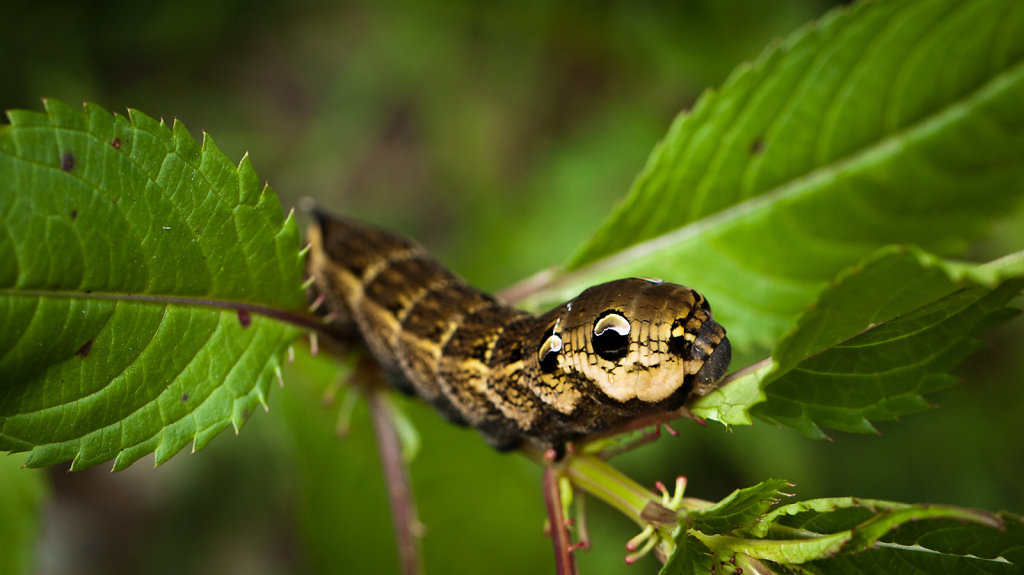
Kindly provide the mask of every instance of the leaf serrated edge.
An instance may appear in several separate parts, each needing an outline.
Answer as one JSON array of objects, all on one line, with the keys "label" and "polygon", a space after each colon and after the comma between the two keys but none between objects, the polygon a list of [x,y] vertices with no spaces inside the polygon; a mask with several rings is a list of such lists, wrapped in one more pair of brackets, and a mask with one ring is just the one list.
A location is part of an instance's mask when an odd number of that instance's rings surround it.
[{"label": "leaf serrated edge", "polygon": [[[804,317],[819,307],[822,297],[820,296],[806,309],[796,323],[780,341],[774,355],[730,374],[722,386],[694,401],[688,408],[693,415],[710,420],[718,421],[728,427],[732,425],[752,425],[753,421],[750,410],[767,400],[765,389],[771,382],[786,374],[800,363],[785,369],[774,359],[780,347],[804,326]],[[953,285],[949,293],[965,287],[974,286],[995,290],[1003,283],[1024,277],[1024,249],[990,261],[978,264],[949,260],[912,246],[890,245],[881,248],[856,264],[841,271],[829,285],[834,289],[843,282],[863,273],[865,267],[884,258],[907,254],[912,255],[925,270],[932,269],[942,271]],[[784,424],[814,439],[828,439],[828,435],[813,421],[807,421],[805,425],[796,428],[790,421]],[[870,420],[862,416],[863,431],[879,433]],[[995,311],[992,318],[980,326],[995,324]],[[889,317],[882,322],[891,321],[895,317]],[[1019,313],[1010,311],[1006,314]]]},{"label": "leaf serrated edge", "polygon": [[[254,206],[260,216],[279,226],[274,235],[275,252],[284,277],[284,267],[292,261],[301,265],[302,254],[294,247],[300,245],[298,228],[295,222],[293,209],[285,216],[282,212],[279,199],[267,183],[261,187],[247,154],[234,166],[205,132],[202,146],[193,138],[183,123],[175,119],[170,130],[162,119],[158,121],[135,109],[129,109],[127,118],[88,102],[82,104],[83,110],[76,110],[58,99],[43,99],[44,112],[11,110],[6,113],[11,126],[0,126],[3,131],[13,128],[38,126],[43,128],[83,131],[102,141],[127,129],[143,132],[156,139],[157,147],[178,155],[200,173],[213,161],[217,164],[216,169],[234,173],[238,186],[238,204]],[[88,451],[97,444],[88,445],[82,441],[87,435],[95,435],[94,440],[100,443],[99,451],[104,452],[105,437],[119,435],[120,421],[73,440],[43,445],[29,443],[0,433],[0,438],[14,450],[29,452],[25,465],[32,467],[51,464],[71,458],[71,470],[76,470],[98,463]],[[271,379],[262,371],[253,388],[241,396],[233,399],[231,417],[196,432],[193,440],[195,450],[200,449],[230,422],[237,430],[244,424],[256,404],[268,409],[266,397]],[[146,454],[154,451],[157,465],[167,460],[189,442],[165,436],[166,425],[150,437],[131,446],[121,448],[113,457],[113,470],[122,469]],[[273,372],[281,382],[280,357],[293,338],[289,337],[270,358]],[[296,310],[300,310],[304,301],[303,289],[295,290]],[[268,317],[281,320],[282,316],[271,309],[263,309]],[[68,447],[77,444],[73,456],[63,455]]]},{"label": "leaf serrated edge", "polygon": [[873,517],[847,530],[821,535],[810,533],[799,539],[747,539],[724,535],[698,535],[709,547],[719,552],[740,553],[762,560],[789,565],[830,558],[841,553],[853,553],[867,549],[888,532],[902,524],[912,521],[935,519],[957,519],[997,529],[1003,529],[1003,522],[997,515],[983,511],[943,505],[916,505],[851,498],[832,498],[797,503],[785,506],[765,516],[757,533],[763,538],[773,522],[785,508],[794,507],[800,510],[825,506],[829,511],[851,507],[866,507],[876,513]]}]

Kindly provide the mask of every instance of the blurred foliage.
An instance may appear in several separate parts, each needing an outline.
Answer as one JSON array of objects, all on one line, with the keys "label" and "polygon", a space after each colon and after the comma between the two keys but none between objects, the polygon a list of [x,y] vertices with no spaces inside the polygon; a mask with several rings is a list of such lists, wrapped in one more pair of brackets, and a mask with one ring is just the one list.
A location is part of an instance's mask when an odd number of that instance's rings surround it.
[{"label": "blurred foliage", "polygon": [[38,535],[42,505],[46,499],[46,485],[43,471],[22,469],[27,457],[23,454],[18,454],[0,459],[0,522],[0,541],[4,541],[4,548],[0,555],[0,573],[15,573],[28,572],[36,561],[33,543]]},{"label": "blurred foliage", "polygon": [[[308,194],[330,209],[385,224],[419,239],[454,269],[485,289],[498,288],[565,259],[591,234],[623,194],[675,114],[773,39],[824,13],[833,3],[822,1],[707,0],[666,5],[658,2],[352,2],[125,2],[25,3],[5,7],[0,49],[6,80],[0,84],[0,108],[39,108],[39,97],[95,101],[108,108],[135,107],[155,117],[180,117],[197,133],[209,130],[230,159],[249,151],[257,171],[272,183],[287,207]],[[338,370],[327,361],[304,359],[301,347],[297,364],[286,372],[287,387],[271,394],[269,415],[257,414],[237,439],[224,435],[197,457],[178,456],[154,472],[144,461],[117,475],[98,469],[70,475],[55,469],[36,563],[43,573],[187,572],[194,573],[388,572],[395,567],[390,518],[365,412],[358,411],[348,439],[334,436],[335,412],[323,408],[320,396]],[[622,469],[645,484],[687,474],[690,495],[713,499],[771,476],[790,479],[801,498],[844,495],[1024,510],[1024,448],[1019,445],[1024,360],[1018,352],[1024,329],[1018,321],[992,333],[992,347],[975,355],[960,373],[971,381],[936,396],[945,407],[880,427],[885,437],[841,435],[821,443],[764,425],[734,430],[679,424],[680,438],[665,439],[616,461]],[[423,549],[428,572],[551,572],[550,542],[544,536],[539,470],[521,458],[494,454],[473,432],[449,426],[420,404],[402,401],[422,434],[423,449],[411,468],[422,520],[428,529]],[[636,531],[617,515],[596,504],[587,508],[595,549],[580,556],[583,573],[622,573],[623,542]],[[978,258],[1024,242],[1020,218],[997,229],[995,239],[977,248]],[[634,570],[653,571],[649,559]]]}]

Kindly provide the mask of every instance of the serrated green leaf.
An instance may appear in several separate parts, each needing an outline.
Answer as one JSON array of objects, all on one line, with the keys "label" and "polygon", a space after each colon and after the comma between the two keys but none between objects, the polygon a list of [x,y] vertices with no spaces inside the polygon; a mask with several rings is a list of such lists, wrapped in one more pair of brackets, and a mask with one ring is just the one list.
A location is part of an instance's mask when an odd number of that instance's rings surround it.
[{"label": "serrated green leaf", "polygon": [[731,536],[713,535],[702,539],[716,554],[737,553],[785,566],[804,565],[815,561],[854,556],[866,550],[884,546],[883,538],[897,528],[907,524],[926,521],[931,522],[930,532],[946,524],[934,520],[952,520],[971,523],[991,534],[1004,526],[1001,520],[988,512],[938,505],[914,505],[848,498],[833,498],[798,503],[784,506],[763,517],[753,534],[768,537],[745,539]]},{"label": "serrated green leaf", "polygon": [[687,408],[695,416],[719,422],[726,426],[739,425],[752,425],[750,411],[753,406],[763,402],[766,397],[763,390],[766,378],[772,373],[774,365],[770,358],[752,365],[740,372],[735,373],[730,381],[698,399]]},{"label": "serrated green leaf", "polygon": [[[1024,564],[1024,525],[1019,517],[1006,513],[994,514],[983,511],[941,506],[915,505],[848,498],[833,498],[801,502],[781,507],[765,517],[760,526],[764,534],[775,529],[775,537],[796,536],[813,542],[820,533],[820,541],[843,541],[842,547],[823,548],[825,556],[811,559],[798,553],[787,557],[785,561],[799,564],[800,572],[824,575],[839,574],[860,574],[976,573],[999,574],[1020,573]],[[781,548],[780,542],[774,542],[775,548]],[[781,572],[790,572],[780,565]]]},{"label": "serrated green leaf", "polygon": [[894,246],[881,249],[861,263],[840,273],[838,277],[800,317],[795,327],[779,344],[772,356],[778,372],[785,372],[803,360],[836,345],[869,328],[918,309],[925,303],[937,300],[964,286],[997,287],[1005,278],[1019,275],[1019,260],[1024,261],[1024,254],[1016,254],[1013,266],[1008,259],[993,265],[975,265],[945,260],[913,248]]},{"label": "serrated green leaf", "polygon": [[708,297],[740,356],[749,359],[754,347],[771,347],[834,274],[888,243],[915,244],[944,255],[958,253],[1019,199],[1024,189],[1024,130],[1024,40],[1024,4],[1011,0],[898,2],[862,2],[803,28],[747,66],[737,70],[718,93],[707,93],[690,112],[681,116],[653,153],[626,200],[568,266],[573,272],[552,277],[518,293],[530,292],[529,302],[562,300],[599,281],[630,275],[653,276],[694,286]]},{"label": "serrated green leaf", "polygon": [[951,574],[968,573],[974,575],[1020,575],[1022,567],[1020,562],[1009,563],[1000,559],[987,560],[969,556],[956,556],[933,553],[916,549],[895,549],[883,547],[868,550],[855,554],[841,554],[832,559],[817,561],[801,565],[800,574],[819,575],[873,575],[879,573],[890,575]]},{"label": "serrated green leaf", "polygon": [[700,575],[711,572],[713,558],[710,551],[701,541],[682,530],[681,534],[676,540],[676,546],[659,572],[659,575]]},{"label": "serrated green leaf", "polygon": [[[778,525],[817,534],[831,534],[856,529],[878,519],[915,512],[918,518],[945,516],[962,523],[966,521],[971,522],[979,528],[997,529],[1002,527],[1002,522],[994,515],[985,511],[949,506],[903,503],[880,500],[850,497],[835,497],[808,500],[780,506],[765,515],[760,523],[750,533],[762,537]],[[938,515],[932,515],[932,509],[939,509]]]},{"label": "serrated green leaf", "polygon": [[1024,520],[1019,515],[1004,512],[993,515],[994,521],[1000,524],[998,530],[989,525],[953,520],[940,520],[907,524],[883,537],[883,542],[908,548],[919,546],[945,555],[972,556],[982,559],[994,561],[1001,559],[1019,568],[1024,567]]},{"label": "serrated green leaf", "polygon": [[1015,311],[1002,308],[1024,287],[1024,252],[1018,252],[987,264],[975,265],[947,261],[913,248],[886,247],[840,275],[802,315],[793,330],[782,339],[770,360],[757,364],[711,394],[695,401],[689,409],[696,415],[728,424],[748,424],[751,414],[763,420],[795,429],[812,437],[825,437],[819,426],[850,432],[875,433],[872,421],[889,420],[930,407],[924,396],[956,382],[948,372],[975,348],[975,337],[986,328],[1017,315]]},{"label": "serrated green leaf", "polygon": [[[696,565],[708,564],[761,573],[919,573],[914,566],[941,565],[962,569],[979,563],[994,570],[981,569],[981,573],[1010,573],[1004,567],[1018,568],[1024,546],[1024,526],[1018,517],[950,506],[910,504],[845,497],[809,500],[781,506],[767,512],[787,483],[777,480],[770,480],[754,487],[738,491],[704,512],[716,516],[742,516],[742,521],[726,521],[710,531],[702,529],[699,521],[693,521],[675,535],[675,546],[662,573],[709,572],[693,570]],[[873,570],[846,570],[852,565],[875,565]],[[896,570],[881,568],[892,563],[900,564]],[[730,523],[746,528],[729,530]],[[962,572],[957,569],[927,572]],[[692,521],[696,516],[692,511],[688,516]]]},{"label": "serrated green leaf", "polygon": [[[766,401],[752,408],[757,418],[794,428],[812,437],[824,437],[821,426],[848,432],[875,433],[872,421],[890,420],[930,407],[924,396],[957,382],[948,372],[978,345],[974,340],[980,332],[1017,314],[1003,307],[1024,288],[1018,256],[1003,267],[950,265],[918,252],[885,251],[848,274],[823,294],[817,305],[802,316],[796,329],[783,340],[774,356],[775,370],[764,377]],[[972,287],[982,284],[999,287]]]},{"label": "serrated green leaf", "polygon": [[748,527],[786,495],[783,490],[793,486],[788,481],[777,479],[770,479],[753,486],[733,491],[730,495],[708,508],[690,512],[688,516],[692,523],[693,528],[710,535],[730,532]]},{"label": "serrated green leaf", "polygon": [[83,113],[53,100],[46,102],[46,113],[9,111],[10,125],[0,128],[0,323],[5,327],[0,334],[0,450],[31,451],[27,464],[38,467],[73,458],[72,470],[113,458],[117,470],[153,451],[161,464],[191,441],[198,451],[226,426],[240,427],[253,410],[265,403],[270,383],[277,380],[282,353],[298,330],[266,316],[303,308],[299,232],[292,217],[285,218],[274,192],[261,185],[247,158],[235,167],[206,136],[201,147],[178,121],[172,129],[134,110],[126,118],[87,104]]}]

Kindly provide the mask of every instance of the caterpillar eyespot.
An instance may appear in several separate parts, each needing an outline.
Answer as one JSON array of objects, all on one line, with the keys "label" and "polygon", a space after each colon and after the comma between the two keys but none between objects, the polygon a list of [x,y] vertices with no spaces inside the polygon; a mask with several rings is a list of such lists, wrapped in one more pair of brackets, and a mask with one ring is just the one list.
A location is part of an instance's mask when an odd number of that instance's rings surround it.
[{"label": "caterpillar eyespot", "polygon": [[552,373],[557,366],[557,358],[558,354],[562,349],[562,341],[559,335],[553,333],[545,338],[541,346],[538,354],[538,358],[541,366],[541,370],[546,373]]},{"label": "caterpillar eyespot", "polygon": [[593,332],[593,343],[594,351],[602,358],[609,361],[615,361],[625,356],[628,351],[629,341],[628,335],[631,329],[629,321],[622,315],[613,311],[605,311],[595,322]]},{"label": "caterpillar eyespot", "polygon": [[709,304],[699,292],[677,284],[640,278],[622,279],[587,288],[580,295],[540,315],[526,313],[474,288],[436,262],[421,246],[406,238],[372,226],[315,212],[316,221],[308,231],[311,247],[307,267],[314,282],[315,298],[324,300],[318,311],[338,318],[331,324],[341,333],[355,333],[398,388],[417,394],[450,420],[471,425],[495,448],[508,451],[526,440],[563,453],[565,442],[654,411],[678,409],[696,388],[708,389],[727,372],[732,350],[724,328],[713,319]]}]

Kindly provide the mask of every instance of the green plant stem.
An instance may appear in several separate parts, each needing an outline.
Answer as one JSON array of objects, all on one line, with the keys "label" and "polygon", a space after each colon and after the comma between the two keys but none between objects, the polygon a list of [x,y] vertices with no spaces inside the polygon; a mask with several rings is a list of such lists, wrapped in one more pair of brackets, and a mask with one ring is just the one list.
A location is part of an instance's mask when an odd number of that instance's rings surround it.
[{"label": "green plant stem", "polygon": [[675,523],[675,513],[661,505],[658,497],[648,490],[598,457],[587,454],[578,454],[573,457],[566,466],[564,472],[577,487],[612,506],[642,527],[652,522],[668,524]]}]

